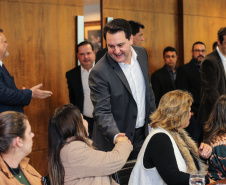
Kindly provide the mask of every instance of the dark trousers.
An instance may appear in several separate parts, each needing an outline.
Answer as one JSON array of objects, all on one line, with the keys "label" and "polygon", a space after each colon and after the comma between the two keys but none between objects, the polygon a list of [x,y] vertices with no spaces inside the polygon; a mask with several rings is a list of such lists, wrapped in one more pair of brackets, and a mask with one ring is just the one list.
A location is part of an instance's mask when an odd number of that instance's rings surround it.
[{"label": "dark trousers", "polygon": [[92,135],[93,129],[94,119],[86,116],[84,114],[83,117],[88,123],[88,126],[89,138],[92,139]]},{"label": "dark trousers", "polygon": [[132,160],[137,159],[138,154],[144,142],[145,138],[145,126],[142,127],[137,129],[135,129],[135,135],[132,143],[133,147],[133,150],[130,155],[128,159],[128,160]]}]

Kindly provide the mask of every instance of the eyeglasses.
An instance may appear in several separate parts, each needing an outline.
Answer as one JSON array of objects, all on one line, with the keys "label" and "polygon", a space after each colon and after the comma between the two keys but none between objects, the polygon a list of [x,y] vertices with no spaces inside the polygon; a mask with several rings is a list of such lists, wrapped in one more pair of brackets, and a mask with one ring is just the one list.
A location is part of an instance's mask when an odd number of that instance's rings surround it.
[{"label": "eyeglasses", "polygon": [[193,51],[198,52],[202,52],[203,53],[207,51],[203,49],[204,50],[195,49],[197,50],[193,50]]}]

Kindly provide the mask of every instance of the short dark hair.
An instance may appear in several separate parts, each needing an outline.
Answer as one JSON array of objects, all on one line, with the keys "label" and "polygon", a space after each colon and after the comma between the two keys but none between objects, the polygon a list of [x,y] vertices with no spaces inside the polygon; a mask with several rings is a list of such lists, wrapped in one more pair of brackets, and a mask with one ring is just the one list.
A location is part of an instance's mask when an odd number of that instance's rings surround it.
[{"label": "short dark hair", "polygon": [[0,153],[6,153],[9,149],[13,139],[17,137],[24,138],[24,135],[26,128],[25,120],[27,120],[27,116],[22,113],[11,111],[8,111],[0,113]]},{"label": "short dark hair", "polygon": [[222,36],[226,35],[226,27],[223,27],[219,29],[218,34],[218,38],[221,44],[223,43],[224,37]]},{"label": "short dark hair", "polygon": [[132,20],[131,20],[129,21],[128,21],[131,27],[132,32],[133,33],[131,34],[135,36],[138,32],[139,34],[140,28],[144,29],[145,28],[144,25],[138,22],[136,22]]},{"label": "short dark hair", "polygon": [[78,53],[79,49],[79,47],[85,45],[90,44],[92,48],[93,52],[94,50],[94,48],[91,42],[87,41],[82,41],[84,42],[79,43],[76,48],[76,53]]},{"label": "short dark hair", "polygon": [[0,33],[3,33],[3,29],[1,27],[0,29]]},{"label": "short dark hair", "polygon": [[120,31],[124,31],[126,37],[129,41],[132,33],[131,28],[131,27],[128,21],[124,19],[113,19],[113,20],[105,25],[104,30],[104,37],[106,41],[106,34],[109,33],[113,34],[118,32]]},{"label": "short dark hair", "polygon": [[217,49],[216,48],[218,45],[217,41],[215,41],[212,46],[213,51]]},{"label": "short dark hair", "polygon": [[170,46],[169,46],[165,48],[164,47],[163,54],[163,58],[165,55],[165,53],[169,51],[174,52],[177,54],[177,53],[176,49]]},{"label": "short dark hair", "polygon": [[203,42],[199,41],[195,42],[192,46],[192,52],[194,50],[194,46],[198,44],[201,44],[205,46],[206,49],[206,46]]}]

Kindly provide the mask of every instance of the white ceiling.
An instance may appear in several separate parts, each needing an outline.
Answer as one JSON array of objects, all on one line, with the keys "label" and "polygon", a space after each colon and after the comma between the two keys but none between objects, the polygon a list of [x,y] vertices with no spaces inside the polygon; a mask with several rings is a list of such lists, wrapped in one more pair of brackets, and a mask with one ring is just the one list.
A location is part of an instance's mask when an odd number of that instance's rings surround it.
[{"label": "white ceiling", "polygon": [[96,4],[100,4],[100,0],[84,0],[84,5],[89,5]]}]

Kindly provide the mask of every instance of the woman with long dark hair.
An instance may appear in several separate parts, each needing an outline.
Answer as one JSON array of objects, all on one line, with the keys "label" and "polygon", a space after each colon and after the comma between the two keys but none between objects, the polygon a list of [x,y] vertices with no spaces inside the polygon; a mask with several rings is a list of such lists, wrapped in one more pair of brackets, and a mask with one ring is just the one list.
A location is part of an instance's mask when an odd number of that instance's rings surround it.
[{"label": "woman with long dark hair", "polygon": [[204,127],[204,142],[205,142],[211,145],[212,149],[212,153],[209,159],[209,163],[208,174],[210,178],[216,181],[216,180],[225,179],[226,177],[226,125],[226,95],[223,95],[219,97],[219,98],[216,102],[212,111],[209,118]]},{"label": "woman with long dark hair", "polygon": [[116,184],[112,179],[110,175],[121,169],[126,162],[129,155],[132,150],[132,146],[127,137],[117,137],[115,143],[116,143],[114,149],[110,152],[105,152],[96,150],[91,144],[91,140],[89,140],[88,135],[88,124],[83,118],[78,108],[70,104],[57,109],[54,114],[50,119],[48,132],[49,134],[49,165],[48,165],[51,184],[56,185],[63,185],[76,184],[80,185],[91,184],[105,185]]},{"label": "woman with long dark hair", "polygon": [[34,135],[31,130],[31,127],[28,120],[26,116],[22,113],[11,111],[0,113],[0,172],[0,185],[19,185],[23,184],[28,185],[41,185],[41,176],[33,167],[28,164],[29,159],[25,157],[31,153],[33,143],[32,139]]}]

